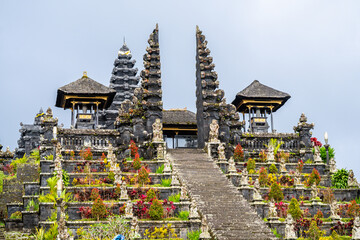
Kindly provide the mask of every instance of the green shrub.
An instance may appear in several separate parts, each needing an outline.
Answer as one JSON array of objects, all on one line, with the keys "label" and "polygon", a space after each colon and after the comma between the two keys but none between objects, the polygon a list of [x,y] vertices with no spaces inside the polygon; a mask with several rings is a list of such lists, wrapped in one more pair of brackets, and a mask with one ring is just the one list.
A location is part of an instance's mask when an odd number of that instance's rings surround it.
[{"label": "green shrub", "polygon": [[308,231],[305,231],[306,235],[310,238],[309,239],[315,240],[319,240],[325,233],[325,231],[322,231],[318,228],[316,220],[312,220]]},{"label": "green shrub", "polygon": [[348,176],[349,174],[347,170],[342,168],[342,169],[337,170],[337,172],[333,174],[331,178],[332,186],[333,188],[346,189],[348,186]]},{"label": "green shrub", "polygon": [[110,171],[108,175],[109,181],[110,179],[112,183],[113,182],[115,181],[115,176],[114,172]]},{"label": "green shrub", "polygon": [[179,211],[178,217],[182,220],[189,220],[189,211],[181,211],[180,213]]},{"label": "green shrub", "polygon": [[65,187],[69,185],[69,181],[70,179],[67,171],[63,170],[62,171],[62,177],[63,183]]},{"label": "green shrub", "polygon": [[32,199],[27,205],[25,210],[28,211],[38,211],[39,209],[39,204],[37,203]]},{"label": "green shrub", "polygon": [[14,172],[15,174],[17,170],[17,169],[19,166],[28,162],[28,158],[25,153],[22,158],[17,158],[11,162],[10,167],[12,167]]},{"label": "green shrub", "polygon": [[191,231],[187,233],[187,236],[188,240],[199,240],[201,232],[202,231],[199,230],[195,231]]},{"label": "green shrub", "polygon": [[164,170],[164,164],[163,164],[157,168],[156,173],[158,174],[162,174]]},{"label": "green shrub", "polygon": [[302,215],[302,212],[300,208],[298,200],[296,198],[292,198],[290,204],[289,203],[288,213],[290,213],[294,220],[300,219]]},{"label": "green shrub", "polygon": [[33,236],[35,240],[52,240],[56,239],[56,238],[58,234],[58,226],[56,222],[46,231],[42,228],[38,229],[39,228],[36,228],[36,232]]},{"label": "green shrub", "polygon": [[96,200],[94,202],[91,210],[92,216],[93,217],[97,219],[98,221],[106,217],[108,213],[107,209],[102,199],[101,199],[99,195]]},{"label": "green shrub", "polygon": [[274,182],[271,186],[270,188],[269,197],[270,200],[273,199],[278,202],[283,200],[284,198],[284,196],[280,186],[278,183]]},{"label": "green shrub", "polygon": [[43,157],[47,160],[53,160],[54,156],[52,154],[50,155]]},{"label": "green shrub", "polygon": [[90,195],[90,200],[94,201],[95,200],[100,196],[99,191],[99,189],[95,188],[93,188]]},{"label": "green shrub", "polygon": [[36,161],[34,162],[39,164],[40,162],[40,154],[39,149],[33,149],[30,154],[30,157]]},{"label": "green shrub", "polygon": [[233,157],[235,162],[238,162],[243,161],[244,157],[244,153],[243,149],[239,143],[235,148]]},{"label": "green shrub", "polygon": [[275,164],[271,164],[269,168],[269,172],[272,173],[278,173],[278,169],[277,169]]},{"label": "green shrub", "polygon": [[[327,162],[327,158],[326,149],[323,145],[320,149],[320,156],[324,163],[326,163]],[[334,148],[330,147],[329,147],[328,151],[329,157],[329,161],[332,158],[334,158],[335,154]]]},{"label": "green shrub", "polygon": [[143,166],[142,166],[138,173],[138,182],[140,186],[146,185],[145,184],[150,182],[149,176],[150,170],[147,169]]},{"label": "green shrub", "polygon": [[139,157],[135,157],[135,159],[133,161],[133,167],[135,170],[139,170],[141,167],[141,162]]},{"label": "green shrub", "polygon": [[281,234],[278,233],[276,228],[272,229],[271,230],[276,237],[280,239],[281,238],[282,238]]},{"label": "green shrub", "polygon": [[22,213],[19,211],[15,211],[17,212],[12,213],[10,217],[10,219],[21,219],[22,217]]},{"label": "green shrub", "polygon": [[147,196],[145,200],[148,202],[152,199],[157,198],[156,195],[156,193],[154,189],[152,188],[150,188],[147,192],[146,194]]},{"label": "green shrub", "polygon": [[247,170],[249,174],[251,174],[255,173],[255,169],[256,165],[255,160],[251,158],[249,158],[247,162]]},{"label": "green shrub", "polygon": [[171,179],[161,179],[161,185],[164,187],[170,187],[171,185]]},{"label": "green shrub", "polygon": [[152,203],[149,210],[149,215],[151,219],[156,220],[160,220],[163,216],[163,209],[162,204],[158,199],[154,199],[152,202]]},{"label": "green shrub", "polygon": [[314,168],[313,169],[313,170],[311,174],[309,176],[306,182],[306,185],[309,187],[313,185],[315,183],[317,185],[319,185],[321,179],[320,176],[319,172]]},{"label": "green shrub", "polygon": [[268,181],[268,174],[266,168],[262,167],[261,168],[259,171],[259,182],[260,186],[262,186],[263,187],[267,185]]},{"label": "green shrub", "polygon": [[180,202],[180,193],[179,193],[177,194],[176,194],[169,196],[168,200],[174,202]]}]

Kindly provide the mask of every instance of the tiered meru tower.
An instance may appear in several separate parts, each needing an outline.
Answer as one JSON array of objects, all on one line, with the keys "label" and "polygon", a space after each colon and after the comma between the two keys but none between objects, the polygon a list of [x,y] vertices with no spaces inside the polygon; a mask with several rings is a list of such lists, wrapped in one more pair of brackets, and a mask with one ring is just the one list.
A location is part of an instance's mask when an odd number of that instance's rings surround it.
[{"label": "tiered meru tower", "polygon": [[120,107],[122,102],[127,99],[131,100],[134,94],[134,90],[138,87],[138,84],[140,77],[136,76],[138,69],[134,67],[136,61],[132,57],[131,51],[128,47],[125,42],[118,52],[118,57],[115,59],[112,74],[110,81],[110,88],[115,89],[116,93],[113,101],[110,107],[102,112],[99,120],[99,124],[104,128],[110,129],[114,128],[114,123],[118,114],[118,110]]}]

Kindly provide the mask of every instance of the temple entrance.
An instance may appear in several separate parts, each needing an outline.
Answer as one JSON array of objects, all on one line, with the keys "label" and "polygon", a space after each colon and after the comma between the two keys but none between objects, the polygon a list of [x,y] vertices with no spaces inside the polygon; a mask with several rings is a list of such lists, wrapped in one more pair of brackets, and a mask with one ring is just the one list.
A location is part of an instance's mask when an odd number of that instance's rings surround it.
[{"label": "temple entrance", "polygon": [[167,148],[173,149],[178,148],[197,148],[198,144],[197,143],[197,128],[196,115],[192,112],[185,108],[183,109],[172,109],[163,111],[163,131],[164,139],[167,145]]}]

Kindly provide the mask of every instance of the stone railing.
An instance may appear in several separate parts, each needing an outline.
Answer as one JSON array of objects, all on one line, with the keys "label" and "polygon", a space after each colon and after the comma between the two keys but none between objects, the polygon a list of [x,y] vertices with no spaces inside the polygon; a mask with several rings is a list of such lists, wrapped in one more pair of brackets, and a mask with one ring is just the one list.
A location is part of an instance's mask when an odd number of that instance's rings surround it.
[{"label": "stone railing", "polygon": [[300,139],[297,133],[244,133],[241,138],[240,145],[246,150],[250,152],[253,151],[258,151],[265,150],[267,149],[266,145],[268,145],[271,138],[283,141],[283,143],[279,149],[295,153],[299,151],[300,147]]},{"label": "stone railing", "polygon": [[59,129],[57,137],[62,146],[66,150],[80,150],[85,147],[89,147],[95,150],[102,150],[108,148],[108,142],[111,142],[114,146],[116,137],[119,135],[118,131],[109,129]]}]

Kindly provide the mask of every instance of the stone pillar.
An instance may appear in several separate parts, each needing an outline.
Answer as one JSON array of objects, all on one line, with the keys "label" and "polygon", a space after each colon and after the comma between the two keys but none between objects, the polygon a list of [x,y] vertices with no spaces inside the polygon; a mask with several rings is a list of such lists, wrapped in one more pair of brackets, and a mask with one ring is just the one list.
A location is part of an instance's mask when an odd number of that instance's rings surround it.
[{"label": "stone pillar", "polygon": [[[53,155],[55,160],[55,146],[58,140],[57,133],[58,135],[58,119],[53,117],[52,111],[50,107],[49,107],[44,115],[41,117],[40,122],[41,127],[40,138],[40,156],[43,157],[50,155]],[[54,132],[56,132],[56,139],[54,139]]]}]

